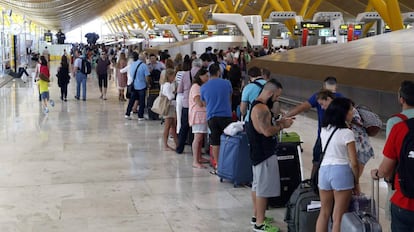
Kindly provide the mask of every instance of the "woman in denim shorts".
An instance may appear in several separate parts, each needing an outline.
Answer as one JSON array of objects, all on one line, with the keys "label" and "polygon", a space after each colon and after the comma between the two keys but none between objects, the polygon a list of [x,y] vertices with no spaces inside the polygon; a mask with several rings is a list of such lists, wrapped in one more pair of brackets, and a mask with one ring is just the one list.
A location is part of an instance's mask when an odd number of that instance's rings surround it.
[{"label": "woman in denim shorts", "polygon": [[[317,222],[316,231],[328,231],[328,220],[332,214],[333,219],[333,232],[339,232],[342,215],[347,211],[351,199],[352,191],[359,192],[359,179],[358,162],[357,158],[354,134],[348,125],[351,121],[353,117],[353,108],[351,100],[344,98],[336,98],[330,103],[325,112],[321,133],[322,146],[325,150],[325,154],[323,158],[319,172],[319,177],[318,184],[321,203],[321,210]],[[328,145],[326,146],[328,140],[331,135],[333,135]]]}]

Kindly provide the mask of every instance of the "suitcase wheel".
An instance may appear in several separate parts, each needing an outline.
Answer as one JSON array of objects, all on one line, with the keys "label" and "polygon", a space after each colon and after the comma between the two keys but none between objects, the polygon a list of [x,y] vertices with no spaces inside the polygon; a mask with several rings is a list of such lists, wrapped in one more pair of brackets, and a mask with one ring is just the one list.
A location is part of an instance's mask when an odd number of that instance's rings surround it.
[{"label": "suitcase wheel", "polygon": [[237,182],[236,184],[235,182],[233,186],[235,187],[233,188],[235,188],[239,187],[238,186]]}]

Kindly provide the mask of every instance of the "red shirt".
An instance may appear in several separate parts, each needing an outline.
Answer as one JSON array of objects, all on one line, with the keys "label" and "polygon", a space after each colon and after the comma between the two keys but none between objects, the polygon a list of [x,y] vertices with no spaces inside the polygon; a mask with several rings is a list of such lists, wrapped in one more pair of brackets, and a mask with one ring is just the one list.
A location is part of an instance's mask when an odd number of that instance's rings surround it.
[{"label": "red shirt", "polygon": [[[409,130],[405,122],[400,122],[393,126],[391,131],[385,144],[383,152],[384,156],[390,159],[395,160],[399,162],[400,158],[400,153],[401,149],[404,139],[407,134]],[[392,203],[399,207],[407,210],[414,211],[414,199],[407,198],[402,194],[400,186],[398,179],[398,173],[396,173],[395,181],[394,185],[396,190],[394,194],[391,199]]]},{"label": "red shirt", "polygon": [[50,76],[49,70],[47,66],[45,65],[41,65],[40,68],[40,73],[42,73],[49,78]]}]

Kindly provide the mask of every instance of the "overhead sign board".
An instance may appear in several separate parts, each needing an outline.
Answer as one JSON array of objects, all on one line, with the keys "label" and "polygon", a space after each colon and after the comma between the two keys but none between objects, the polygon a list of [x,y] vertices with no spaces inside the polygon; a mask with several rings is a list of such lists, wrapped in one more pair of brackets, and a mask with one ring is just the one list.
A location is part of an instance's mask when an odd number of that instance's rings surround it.
[{"label": "overhead sign board", "polygon": [[192,30],[202,30],[204,27],[204,25],[202,24],[189,24],[189,29]]},{"label": "overhead sign board", "polygon": [[330,28],[331,24],[330,22],[302,22],[301,25],[302,28],[307,28],[312,30],[324,28]]},{"label": "overhead sign board", "polygon": [[344,24],[342,24],[341,26],[340,24],[339,31],[339,35],[347,35],[348,33],[348,25]]},{"label": "overhead sign board", "polygon": [[302,32],[301,27],[300,29],[298,25],[295,25],[294,28],[294,35],[300,35],[298,36],[302,35]]},{"label": "overhead sign board", "polygon": [[355,24],[354,26],[354,30],[362,30],[362,25],[360,24]]},{"label": "overhead sign board", "polygon": [[216,27],[218,29],[223,29],[227,28],[227,24],[217,24]]},{"label": "overhead sign board", "polygon": [[268,31],[271,29],[271,25],[269,24],[263,24],[262,27],[263,30]]}]

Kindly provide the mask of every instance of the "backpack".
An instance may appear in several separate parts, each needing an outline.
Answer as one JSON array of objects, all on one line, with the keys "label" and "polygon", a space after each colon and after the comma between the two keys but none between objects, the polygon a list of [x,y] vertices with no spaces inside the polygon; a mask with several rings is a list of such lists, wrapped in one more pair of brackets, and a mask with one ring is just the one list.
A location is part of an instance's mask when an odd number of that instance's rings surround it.
[{"label": "backpack", "polygon": [[370,136],[376,136],[382,128],[383,123],[378,114],[374,113],[369,107],[362,105],[357,105],[356,108],[361,117],[363,125],[362,125],[365,129],[369,137]]},{"label": "backpack", "polygon": [[[288,202],[286,206],[285,216],[284,220],[287,224],[288,230],[290,232],[309,231],[313,231],[316,226],[316,222],[319,214],[319,210],[317,209],[307,211],[308,206],[313,201],[319,201],[320,199],[318,195],[313,191],[311,180],[303,180],[299,185],[294,191],[290,197]],[[309,229],[313,227],[313,230]]]},{"label": "backpack", "polygon": [[82,60],[82,64],[81,67],[80,72],[87,75],[88,74],[90,74],[92,70],[91,65],[91,64],[87,59],[83,58]]},{"label": "backpack", "polygon": [[153,69],[150,74],[150,83],[151,89],[160,89],[160,82],[159,84],[160,79],[161,71],[157,69]]},{"label": "backpack", "polygon": [[[260,90],[259,94],[260,96],[260,94],[263,90],[265,84],[261,84],[261,83],[257,81],[260,79],[256,79],[256,80],[250,83],[251,84],[253,84],[257,86]],[[248,108],[250,111],[250,105],[253,104],[249,102]]]},{"label": "backpack", "polygon": [[414,172],[411,170],[414,166],[414,118],[406,120],[400,123],[406,123],[409,130],[404,139],[402,145],[400,152],[400,158],[397,167],[396,171],[398,174],[399,179],[398,179],[400,186],[401,191],[404,196],[413,199],[414,197]]}]

